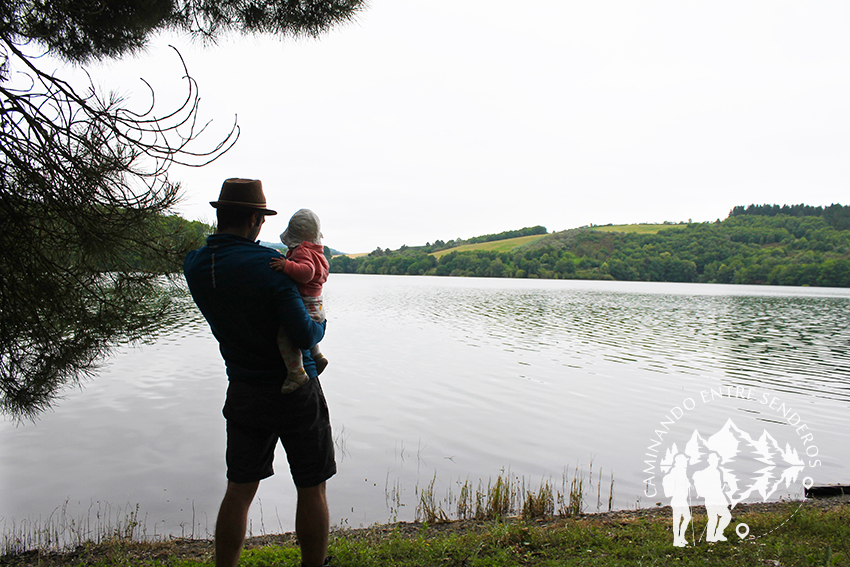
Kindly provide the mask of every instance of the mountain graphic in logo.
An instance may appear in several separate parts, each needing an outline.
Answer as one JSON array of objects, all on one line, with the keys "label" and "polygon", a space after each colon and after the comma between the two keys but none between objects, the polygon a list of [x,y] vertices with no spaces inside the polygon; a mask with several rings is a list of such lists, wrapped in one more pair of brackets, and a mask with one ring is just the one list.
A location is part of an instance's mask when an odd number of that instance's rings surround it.
[{"label": "mountain graphic in logo", "polygon": [[[688,456],[687,467],[692,471],[707,460],[707,456],[713,453],[719,457],[718,469],[721,473],[724,493],[732,507],[755,494],[760,495],[763,502],[771,497],[782,484],[787,488],[796,481],[805,466],[797,451],[788,444],[783,448],[765,429],[757,439],[735,425],[729,418],[721,429],[707,438],[695,429],[681,453]],[[667,473],[672,469],[676,455],[680,454],[679,447],[674,443],[665,452],[664,458],[659,462],[662,472]]]}]

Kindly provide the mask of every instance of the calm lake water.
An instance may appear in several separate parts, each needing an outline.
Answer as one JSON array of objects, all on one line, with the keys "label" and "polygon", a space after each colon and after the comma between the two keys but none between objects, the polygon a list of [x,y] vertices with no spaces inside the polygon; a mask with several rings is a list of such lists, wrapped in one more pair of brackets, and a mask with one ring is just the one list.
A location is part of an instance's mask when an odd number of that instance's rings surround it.
[{"label": "calm lake water", "polygon": [[[324,289],[329,322],[323,349],[331,362],[321,379],[331,408],[340,472],[328,484],[332,523],[354,526],[414,518],[421,490],[432,482],[438,500],[457,494],[461,483],[485,484],[503,473],[534,487],[547,478],[560,491],[565,475],[592,474],[605,510],[613,473],[615,509],[670,502],[652,490],[659,481],[656,453],[676,442],[682,448],[695,431],[708,438],[729,420],[755,438],[765,430],[782,445],[795,449],[807,466],[803,473],[819,484],[850,482],[850,453],[846,449],[850,421],[850,290],[683,284],[334,275]],[[6,528],[59,516],[119,515],[138,506],[148,534],[208,535],[224,488],[224,422],[220,412],[226,385],[223,364],[206,323],[189,302],[184,324],[146,346],[119,348],[95,379],[73,391],[34,424],[0,423],[0,523]],[[294,491],[281,450],[275,477],[263,482],[250,516],[253,534],[293,530]],[[771,494],[770,499],[799,493],[798,482]],[[587,512],[599,508],[596,492],[586,500]],[[649,448],[664,427],[660,447]]]}]

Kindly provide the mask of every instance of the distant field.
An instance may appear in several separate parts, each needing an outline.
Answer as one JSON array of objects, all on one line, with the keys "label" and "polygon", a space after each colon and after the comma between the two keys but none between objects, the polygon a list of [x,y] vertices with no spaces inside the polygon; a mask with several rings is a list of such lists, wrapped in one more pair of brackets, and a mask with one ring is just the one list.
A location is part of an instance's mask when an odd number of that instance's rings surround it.
[{"label": "distant field", "polygon": [[644,234],[655,234],[661,230],[678,226],[676,225],[654,224],[630,224],[627,225],[594,226],[590,230],[606,232],[618,232]]},{"label": "distant field", "polygon": [[454,251],[460,252],[463,251],[475,250],[488,251],[507,252],[518,246],[537,240],[547,235],[532,235],[503,240],[463,245],[449,249],[442,250],[430,254],[437,258]]},{"label": "distant field", "polygon": [[[507,252],[518,246],[540,239],[547,235],[533,235],[528,236],[490,242],[465,245],[432,253],[434,257],[438,258],[453,251],[481,250],[492,251]],[[661,230],[668,228],[672,228],[679,225],[651,224],[632,224],[626,225],[593,226],[590,230],[606,232],[619,232],[645,234],[655,234]]]},{"label": "distant field", "polygon": [[[454,251],[480,250],[506,252],[516,247],[538,239],[546,235],[532,235],[521,237],[489,242],[463,245],[456,247],[435,252],[430,254],[437,258]],[[342,255],[355,258],[366,256],[370,253],[369,252],[344,254]]]},{"label": "distant field", "polygon": [[[540,239],[547,235],[532,235],[509,239],[473,244],[468,244],[432,253],[431,255],[437,258],[454,251],[459,252],[473,250],[507,252],[518,246]],[[651,224],[631,224],[625,225],[593,226],[590,230],[606,232],[620,232],[644,234],[655,234],[661,230],[674,227],[679,225]],[[370,253],[365,253],[344,254],[353,258],[365,256]]]}]

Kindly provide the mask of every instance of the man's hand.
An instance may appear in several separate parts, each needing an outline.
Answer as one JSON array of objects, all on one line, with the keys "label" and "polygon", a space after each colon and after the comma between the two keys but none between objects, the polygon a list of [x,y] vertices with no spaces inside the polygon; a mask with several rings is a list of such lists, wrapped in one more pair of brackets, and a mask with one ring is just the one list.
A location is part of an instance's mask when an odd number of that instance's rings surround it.
[{"label": "man's hand", "polygon": [[273,258],[270,262],[270,267],[275,270],[280,272],[284,272],[284,267],[287,261],[286,258],[281,256],[282,257]]}]

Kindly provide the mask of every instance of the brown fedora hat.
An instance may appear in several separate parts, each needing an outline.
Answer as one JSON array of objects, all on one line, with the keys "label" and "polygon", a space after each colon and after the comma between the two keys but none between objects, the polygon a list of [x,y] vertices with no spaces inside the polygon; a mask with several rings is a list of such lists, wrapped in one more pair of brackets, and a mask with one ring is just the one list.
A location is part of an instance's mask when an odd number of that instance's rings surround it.
[{"label": "brown fedora hat", "polygon": [[266,208],[266,202],[261,180],[255,180],[236,178],[224,180],[218,201],[209,202],[215,208],[238,208],[255,210],[267,215],[276,215],[278,212]]}]

